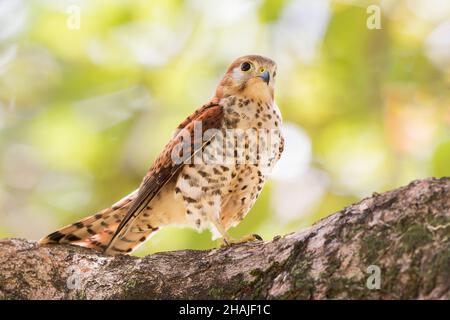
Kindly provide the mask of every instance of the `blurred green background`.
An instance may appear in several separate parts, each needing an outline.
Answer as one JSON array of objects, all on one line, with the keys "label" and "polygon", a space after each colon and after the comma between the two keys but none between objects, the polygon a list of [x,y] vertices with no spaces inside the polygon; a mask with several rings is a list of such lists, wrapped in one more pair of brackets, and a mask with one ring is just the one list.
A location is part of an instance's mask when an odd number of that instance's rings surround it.
[{"label": "blurred green background", "polygon": [[[353,1],[297,0],[200,1],[196,0],[127,1],[123,0],[50,1],[0,0],[0,236],[37,239],[58,228],[110,205],[137,187],[146,171],[179,122],[212,97],[216,85],[230,62],[239,56],[252,53],[269,56],[278,62],[276,99],[285,119],[286,151],[260,198],[245,220],[230,232],[235,236],[256,232],[266,239],[303,228],[363,197],[397,187],[419,178],[450,175],[450,0]],[[214,247],[208,231],[201,234],[191,230],[168,228],[161,231],[138,251],[138,255],[165,250]],[[378,7],[381,13],[381,29],[373,29],[367,24]]]}]

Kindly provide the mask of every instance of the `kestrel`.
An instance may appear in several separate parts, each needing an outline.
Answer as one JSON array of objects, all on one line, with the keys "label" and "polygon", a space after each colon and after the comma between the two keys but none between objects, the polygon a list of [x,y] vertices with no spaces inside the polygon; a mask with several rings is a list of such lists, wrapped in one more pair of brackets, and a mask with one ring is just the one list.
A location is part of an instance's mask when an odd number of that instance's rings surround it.
[{"label": "kestrel", "polygon": [[[40,240],[40,244],[63,243],[92,248],[110,254],[129,253],[136,249],[160,228],[171,225],[192,227],[200,231],[209,227],[214,238],[222,237],[225,244],[238,243],[228,235],[227,230],[236,225],[244,218],[254,204],[261,191],[267,176],[280,157],[283,150],[284,140],[281,133],[281,114],[274,100],[274,84],[277,68],[275,62],[268,58],[256,55],[249,55],[238,58],[229,66],[212,99],[183,121],[145,176],[139,188],[110,207],[54,232]],[[244,237],[241,241],[254,240],[256,235]]]}]

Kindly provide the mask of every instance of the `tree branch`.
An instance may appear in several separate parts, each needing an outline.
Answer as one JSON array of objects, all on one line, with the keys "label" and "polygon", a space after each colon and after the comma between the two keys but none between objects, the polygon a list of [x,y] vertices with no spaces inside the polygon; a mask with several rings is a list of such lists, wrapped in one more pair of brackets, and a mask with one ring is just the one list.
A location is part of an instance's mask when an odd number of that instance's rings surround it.
[{"label": "tree branch", "polygon": [[[225,248],[201,251],[188,250],[155,254],[142,258],[127,256],[109,257],[81,247],[57,245],[41,247],[35,242],[18,239],[0,239],[0,299],[179,299],[201,299],[205,298],[224,299],[246,298],[255,299],[321,299],[325,298],[416,299],[450,299],[450,178],[435,179],[431,178],[413,182],[405,187],[381,194],[376,194],[322,220],[309,229],[277,238],[269,242],[253,242]],[[381,272],[377,289],[377,269]]]}]

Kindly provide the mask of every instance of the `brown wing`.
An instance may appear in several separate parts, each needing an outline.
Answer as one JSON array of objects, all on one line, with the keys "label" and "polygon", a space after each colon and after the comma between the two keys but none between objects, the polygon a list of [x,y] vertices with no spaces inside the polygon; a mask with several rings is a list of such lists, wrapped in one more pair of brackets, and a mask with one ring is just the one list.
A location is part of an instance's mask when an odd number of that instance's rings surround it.
[{"label": "brown wing", "polygon": [[[203,141],[203,133],[210,129],[217,129],[221,128],[223,120],[223,108],[213,101],[199,109],[179,125],[178,131],[166,146],[149,171],[142,182],[137,195],[126,215],[121,222],[106,249],[106,253],[110,249],[114,250],[114,243],[119,237],[126,233],[128,229],[141,212],[158,193],[161,189],[182,167],[189,160],[211,140],[213,136],[208,137],[208,141]],[[174,149],[181,144],[186,138],[186,134],[190,136],[191,152],[186,155],[181,155],[180,160],[175,162],[172,159],[172,154],[177,151]],[[202,136],[200,137],[194,136],[194,126],[201,122]]]},{"label": "brown wing", "polygon": [[[207,110],[212,108],[213,107],[219,107],[217,98],[214,98],[207,104],[198,109],[192,114],[185,119],[177,128],[177,130],[174,135],[173,138],[174,138],[178,135],[179,131],[183,129],[189,124],[203,115]],[[210,113],[206,116],[208,117],[212,115],[211,111],[207,111]],[[222,111],[221,118],[223,117],[223,113]]]}]

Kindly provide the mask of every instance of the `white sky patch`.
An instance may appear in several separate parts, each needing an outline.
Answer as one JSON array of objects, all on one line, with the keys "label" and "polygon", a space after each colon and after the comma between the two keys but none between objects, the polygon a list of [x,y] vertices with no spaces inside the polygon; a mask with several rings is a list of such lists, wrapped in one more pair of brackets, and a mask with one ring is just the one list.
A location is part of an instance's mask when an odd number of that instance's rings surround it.
[{"label": "white sky patch", "polygon": [[306,172],[309,168],[312,157],[311,141],[309,137],[303,129],[294,124],[288,123],[284,123],[282,129],[283,135],[285,140],[284,149],[282,156],[275,166],[271,176],[274,180],[294,180]]},{"label": "white sky patch", "polygon": [[127,120],[141,110],[150,109],[152,102],[151,96],[147,89],[141,86],[135,86],[105,95],[97,96],[77,102],[74,107],[75,112],[88,122],[97,130],[103,130]]},{"label": "white sky patch", "polygon": [[0,101],[0,129],[2,129],[5,125],[6,121],[5,120],[5,116],[6,118],[4,107],[2,103]]},{"label": "white sky patch", "polygon": [[2,179],[5,184],[15,189],[29,190],[35,187],[39,180],[42,174],[42,165],[39,159],[39,151],[30,146],[22,144],[12,144],[5,148],[1,163],[1,167]]},{"label": "white sky patch", "polygon": [[443,20],[450,17],[450,0],[407,0],[406,3],[407,6],[415,15],[424,20],[434,22]]},{"label": "white sky patch", "polygon": [[5,0],[0,2],[0,42],[12,37],[16,35],[21,31],[25,24],[27,16],[27,12],[25,4],[22,0]]},{"label": "white sky patch", "polygon": [[275,182],[271,199],[272,205],[275,210],[276,215],[285,222],[289,222],[314,213],[314,209],[315,209],[326,192],[329,184],[329,179],[326,173],[317,169],[311,168],[300,176],[295,177],[294,179],[277,181]]},{"label": "white sky patch", "polygon": [[92,177],[88,176],[83,176],[60,172],[48,172],[40,181],[36,189],[42,198],[52,205],[64,210],[76,210],[85,205],[91,200],[92,194]]},{"label": "white sky patch", "polygon": [[93,6],[95,5],[95,1],[85,0],[33,0],[41,5],[45,5],[53,10],[57,10],[65,13],[68,7],[73,6],[78,6],[82,7],[83,10],[91,5]]},{"label": "white sky patch", "polygon": [[284,61],[292,59],[292,53],[305,63],[311,63],[316,56],[320,45],[322,43],[330,18],[330,5],[328,0],[294,0],[287,4],[283,11],[279,21],[275,26],[275,48],[277,48],[277,60]]},{"label": "white sky patch", "polygon": [[16,44],[12,44],[4,49],[5,50],[0,51],[0,75],[6,71],[7,67],[7,66],[16,56],[17,50],[17,46]]},{"label": "white sky patch", "polygon": [[256,13],[260,0],[211,0],[206,1],[192,0],[188,2],[195,9],[201,12],[206,24],[211,27],[235,23],[243,19],[246,20],[250,16]]},{"label": "white sky patch", "polygon": [[292,123],[284,123],[282,129],[283,134],[285,141],[285,145],[283,153],[276,165],[271,176],[274,180],[273,192],[271,195],[271,202],[277,216],[285,222],[291,221],[307,215],[313,213],[314,209],[320,201],[325,193],[329,185],[329,179],[326,173],[317,169],[311,168],[312,154],[312,143],[306,132],[298,126]]},{"label": "white sky patch", "polygon": [[444,71],[446,70],[450,70],[450,19],[440,24],[429,34],[425,40],[425,51],[428,58],[437,68]]},{"label": "white sky patch", "polygon": [[176,27],[172,28],[157,22],[153,22],[146,24],[133,24],[118,28],[114,33],[114,38],[130,50],[138,63],[148,66],[158,66],[166,64],[170,58],[171,58],[181,50],[193,27],[184,23]]},{"label": "white sky patch", "polygon": [[49,208],[40,204],[31,204],[25,201],[17,195],[14,195],[7,199],[10,202],[16,202],[14,206],[7,208],[8,212],[2,219],[2,227],[8,230],[14,230],[15,237],[19,237],[36,240],[41,238],[43,235],[43,230],[47,230],[50,232],[52,229],[48,227],[56,228],[54,216],[49,215]]}]

